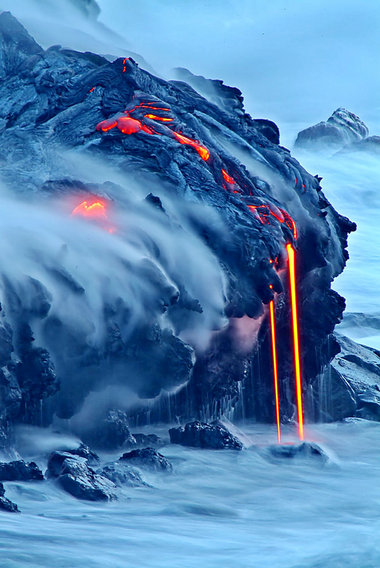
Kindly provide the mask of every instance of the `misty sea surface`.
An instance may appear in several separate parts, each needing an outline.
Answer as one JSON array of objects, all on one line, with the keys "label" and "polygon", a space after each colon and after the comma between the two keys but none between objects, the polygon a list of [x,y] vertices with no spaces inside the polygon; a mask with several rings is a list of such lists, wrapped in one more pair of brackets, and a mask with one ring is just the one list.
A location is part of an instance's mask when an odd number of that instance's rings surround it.
[{"label": "misty sea surface", "polygon": [[[173,474],[142,473],[150,488],[124,488],[117,501],[107,504],[90,503],[76,500],[57,488],[52,481],[25,483],[7,483],[7,496],[17,502],[22,514],[0,514],[0,568],[34,567],[75,568],[123,568],[127,567],[150,568],[255,568],[378,568],[380,564],[380,424],[363,420],[349,420],[343,423],[307,427],[306,438],[320,443],[331,459],[326,465],[313,458],[292,461],[269,462],[262,454],[266,446],[275,442],[275,429],[271,427],[239,425],[253,445],[241,452],[200,450],[173,445],[165,446],[161,451],[173,464]],[[289,427],[284,433],[285,442],[294,439],[294,429]],[[118,458],[120,454],[105,456],[109,459]],[[47,463],[39,459],[38,464],[43,467]],[[165,428],[158,434],[165,435]]]}]

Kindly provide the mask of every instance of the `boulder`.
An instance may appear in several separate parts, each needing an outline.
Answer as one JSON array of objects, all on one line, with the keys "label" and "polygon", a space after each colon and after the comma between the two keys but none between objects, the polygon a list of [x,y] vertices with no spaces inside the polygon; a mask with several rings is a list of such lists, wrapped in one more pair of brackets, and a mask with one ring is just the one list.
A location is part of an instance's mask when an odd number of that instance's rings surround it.
[{"label": "boulder", "polygon": [[81,443],[79,447],[77,449],[69,450],[65,450],[65,452],[70,454],[79,456],[85,458],[90,465],[96,465],[100,460],[98,455],[94,452],[86,445],[82,443]]},{"label": "boulder", "polygon": [[227,449],[242,450],[243,445],[238,438],[233,435],[222,425],[216,422],[210,424],[196,421],[188,423],[183,427],[173,428],[169,430],[170,439],[171,443],[180,444],[180,445],[208,449]]},{"label": "boulder", "polygon": [[165,445],[165,441],[157,435],[153,434],[133,433],[133,436],[135,440],[137,445],[141,447],[159,447]]},{"label": "boulder", "polygon": [[151,469],[155,471],[167,471],[171,472],[173,468],[171,463],[161,454],[152,448],[146,448],[142,449],[136,449],[129,452],[123,454],[119,459],[119,461],[125,461],[131,465],[135,465],[139,467]]},{"label": "boulder", "polygon": [[27,463],[21,459],[16,461],[8,462],[0,462],[0,481],[22,481],[43,480],[44,478],[42,471],[38,467],[34,462]]},{"label": "boulder", "polygon": [[298,133],[295,143],[295,147],[307,149],[322,149],[326,148],[339,149],[345,146],[359,141],[367,137],[369,133],[368,127],[363,123],[359,117],[343,108],[338,108],[327,120],[307,128]]},{"label": "boulder", "polygon": [[326,464],[331,461],[327,453],[317,444],[313,442],[301,442],[303,443],[274,445],[270,446],[264,450],[263,455],[270,461],[277,463],[283,460],[295,461],[298,460],[314,460],[322,464]]},{"label": "boulder", "polygon": [[0,481],[0,511],[3,510],[3,511],[12,512],[19,512],[18,506],[4,496],[5,492],[5,490],[3,485]]},{"label": "boulder", "polygon": [[114,483],[88,466],[87,459],[79,456],[75,456],[67,452],[54,452],[49,456],[48,467],[48,474],[50,478],[55,478],[60,486],[67,492],[79,499],[93,501],[106,501],[116,499],[116,487]]},{"label": "boulder", "polygon": [[143,479],[140,474],[138,470],[121,461],[117,461],[106,465],[103,469],[98,471],[99,474],[113,482],[117,486],[140,487],[144,486],[149,487],[149,486]]}]

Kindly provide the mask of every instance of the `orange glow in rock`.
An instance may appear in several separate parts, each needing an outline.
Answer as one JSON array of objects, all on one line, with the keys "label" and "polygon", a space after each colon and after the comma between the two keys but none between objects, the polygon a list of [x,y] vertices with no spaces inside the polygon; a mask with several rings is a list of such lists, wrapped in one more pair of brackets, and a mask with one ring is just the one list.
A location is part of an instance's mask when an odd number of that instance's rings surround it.
[{"label": "orange glow in rock", "polygon": [[72,215],[77,215],[86,217],[90,217],[96,219],[104,219],[107,217],[106,212],[106,207],[104,203],[100,201],[96,201],[90,202],[86,200],[82,202],[72,211]]},{"label": "orange glow in rock", "polygon": [[104,132],[107,132],[117,126],[117,121],[114,119],[107,119],[109,120],[105,120],[97,124],[96,129],[98,131],[100,130]]},{"label": "orange glow in rock", "polygon": [[234,184],[236,183],[234,179],[229,175],[225,169],[222,169],[222,174],[225,181],[230,184]]},{"label": "orange glow in rock", "polygon": [[136,133],[142,130],[143,124],[142,126],[141,122],[135,119],[131,118],[127,116],[121,116],[121,117],[117,119],[117,128],[123,133],[128,135]]},{"label": "orange glow in rock", "polygon": [[294,359],[294,365],[296,389],[297,410],[298,420],[298,431],[300,440],[304,440],[303,415],[302,390],[299,341],[298,325],[297,302],[296,280],[295,259],[295,252],[291,244],[287,244],[286,248],[288,253],[288,260],[289,278],[291,302],[293,337]]},{"label": "orange glow in rock", "polygon": [[189,138],[177,132],[173,132],[174,135],[177,140],[182,144],[189,145],[195,149],[203,160],[206,161],[210,158],[210,154],[207,148],[199,144],[199,142]]},{"label": "orange glow in rock", "polygon": [[[278,443],[281,443],[281,430],[280,415],[279,396],[278,379],[277,356],[276,340],[275,319],[274,301],[273,300],[269,303],[271,335],[272,351],[273,373],[274,383],[275,399],[276,417],[277,431]],[[273,287],[271,284],[270,286],[272,289]]]},{"label": "orange glow in rock", "polygon": [[164,122],[172,122],[174,118],[162,117],[152,114],[146,114],[145,117],[150,119],[153,120]]}]

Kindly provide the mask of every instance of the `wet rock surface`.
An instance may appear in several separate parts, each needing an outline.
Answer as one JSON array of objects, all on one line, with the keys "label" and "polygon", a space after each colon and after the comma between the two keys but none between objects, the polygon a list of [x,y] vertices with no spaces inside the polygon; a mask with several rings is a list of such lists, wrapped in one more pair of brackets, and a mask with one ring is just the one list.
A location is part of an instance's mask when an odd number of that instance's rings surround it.
[{"label": "wet rock surface", "polygon": [[227,449],[242,450],[243,446],[242,442],[228,431],[225,427],[217,423],[213,423],[209,424],[196,421],[187,424],[183,427],[173,428],[169,430],[170,439],[171,443],[180,444],[180,445],[207,449]]},{"label": "wet rock surface", "polygon": [[132,435],[136,442],[136,445],[142,447],[152,447],[154,448],[163,446],[167,443],[164,439],[159,436],[155,434],[133,433]]},{"label": "wet rock surface", "polygon": [[13,512],[19,512],[18,506],[14,503],[5,497],[5,490],[3,485],[0,481],[0,511]]},{"label": "wet rock surface", "polygon": [[9,463],[0,462],[0,481],[40,481],[44,479],[43,473],[39,468],[34,462],[27,463],[21,459],[16,461],[8,462]]},{"label": "wet rock surface", "polygon": [[[54,216],[47,227],[57,240],[45,237],[25,253],[36,265],[20,281],[3,265],[4,291],[0,316],[0,431],[8,437],[13,424],[51,425],[54,415],[67,420],[79,414],[89,396],[113,386],[129,388],[140,400],[129,412],[129,425],[135,429],[149,422],[216,418],[234,406],[245,417],[272,423],[274,419],[272,383],[265,380],[270,359],[268,304],[276,293],[279,341],[278,350],[283,372],[280,396],[284,418],[293,418],[295,400],[292,359],[288,328],[291,315],[286,269],[288,243],[297,251],[299,311],[302,315],[302,355],[307,388],[337,352],[332,333],[344,310],[344,300],[330,288],[332,280],[343,270],[347,259],[347,236],[356,226],[335,211],[323,194],[319,177],[310,175],[280,142],[275,123],[250,116],[244,111],[242,93],[236,88],[188,75],[169,83],[139,67],[133,59],[121,57],[113,61],[93,53],[82,53],[56,46],[44,50],[9,12],[0,14],[0,174],[3,181],[26,205],[32,200],[47,216],[61,206],[69,219],[74,209],[65,200],[78,205],[90,197],[113,207],[121,221],[114,242],[110,219],[103,217],[88,242],[96,241],[95,251],[70,240],[66,232],[54,234],[61,225]],[[92,446],[110,449],[133,444],[121,415],[106,418],[93,438],[80,437]],[[354,138],[366,135],[365,127],[341,111],[336,111],[332,127]],[[194,265],[201,252],[216,274],[212,290],[220,289],[220,299],[215,305],[209,291],[196,287],[204,272],[204,264]],[[93,273],[93,259],[100,256],[105,239],[115,253],[105,288],[95,287],[104,281],[104,271]],[[96,183],[90,170],[102,162],[120,179],[131,174],[139,189],[131,189],[129,181]],[[198,329],[212,335],[207,349],[197,350]],[[196,252],[182,262],[186,242],[196,242]],[[93,320],[93,296],[97,296],[101,321]],[[122,412],[114,404],[104,401],[104,410]],[[33,226],[40,226],[46,217],[38,215]],[[127,247],[133,247],[133,260],[124,254]],[[56,298],[64,298],[65,308],[57,305]],[[77,271],[84,264],[89,275]],[[77,326],[78,313],[86,315]],[[126,290],[132,276],[138,279]]]},{"label": "wet rock surface", "polygon": [[107,478],[90,468],[85,458],[79,456],[75,456],[67,452],[54,452],[49,456],[48,467],[48,476],[55,479],[60,486],[67,492],[73,496],[79,499],[91,501],[108,501],[116,498],[116,487],[114,483]]},{"label": "wet rock surface", "polygon": [[117,486],[138,487],[150,487],[143,479],[139,471],[136,469],[128,465],[128,460],[125,461],[119,461],[108,464],[102,469],[98,471],[103,477],[105,477],[111,481]]},{"label": "wet rock surface", "polygon": [[355,416],[369,420],[380,421],[380,355],[378,350],[358,344],[350,339],[337,333],[336,335],[341,350],[332,363],[333,370],[339,375],[340,379],[346,386],[346,392],[349,392],[355,403],[355,407],[352,412],[347,413],[346,416]]},{"label": "wet rock surface", "polygon": [[151,469],[157,471],[163,471],[170,472],[174,469],[172,465],[163,455],[152,448],[144,448],[142,449],[137,449],[123,454],[119,459],[119,461],[132,465],[143,468]]},{"label": "wet rock surface", "polygon": [[268,459],[275,462],[290,461],[303,461],[312,460],[321,464],[326,464],[330,462],[330,458],[326,452],[317,444],[313,442],[303,442],[298,444],[284,444],[271,446],[263,450],[262,454]]}]

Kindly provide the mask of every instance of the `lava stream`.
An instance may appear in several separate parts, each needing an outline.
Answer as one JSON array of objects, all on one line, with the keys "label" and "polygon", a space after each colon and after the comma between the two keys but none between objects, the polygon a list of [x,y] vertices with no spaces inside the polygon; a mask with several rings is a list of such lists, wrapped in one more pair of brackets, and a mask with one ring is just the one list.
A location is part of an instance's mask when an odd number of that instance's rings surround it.
[{"label": "lava stream", "polygon": [[294,361],[294,365],[296,389],[297,410],[298,418],[298,427],[299,439],[304,440],[303,415],[302,391],[300,357],[299,340],[298,326],[297,303],[296,283],[295,262],[295,251],[291,244],[287,244],[286,248],[288,253],[288,260],[289,278],[291,301],[293,335]]},{"label": "lava stream", "polygon": [[281,432],[280,415],[279,396],[278,377],[277,358],[276,337],[275,322],[275,318],[274,301],[272,300],[269,304],[270,317],[271,335],[272,351],[273,371],[275,398],[276,418],[278,443],[281,443]]}]

